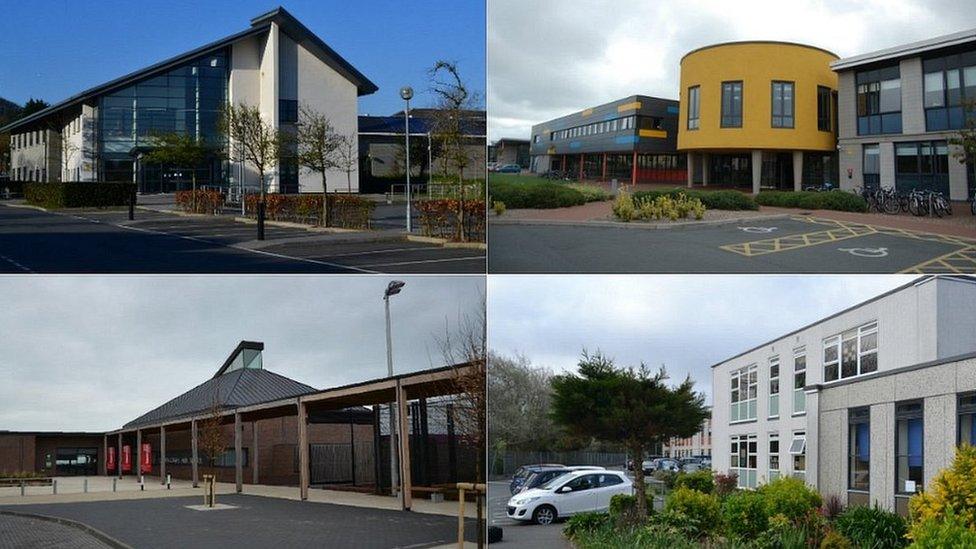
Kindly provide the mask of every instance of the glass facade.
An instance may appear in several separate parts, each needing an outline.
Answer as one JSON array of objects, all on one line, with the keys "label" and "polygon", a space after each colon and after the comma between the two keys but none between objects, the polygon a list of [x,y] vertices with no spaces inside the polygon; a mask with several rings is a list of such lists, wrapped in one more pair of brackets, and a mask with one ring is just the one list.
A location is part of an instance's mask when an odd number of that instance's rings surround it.
[{"label": "glass facade", "polygon": [[868,71],[856,73],[857,112],[857,130],[859,135],[870,135],[898,133],[902,133],[901,100],[900,71],[898,65]]},{"label": "glass facade", "polygon": [[923,60],[924,103],[927,132],[966,128],[966,119],[965,106],[968,102],[976,100],[976,50],[963,53]]},{"label": "glass facade", "polygon": [[934,141],[932,142],[911,142],[895,144],[895,185],[898,190],[909,191],[918,188],[938,191],[948,196],[949,188],[948,164],[949,160],[947,141]]},{"label": "glass facade", "polygon": [[141,192],[156,192],[187,188],[195,169],[198,185],[216,185],[224,182],[224,165],[216,157],[201,166],[193,167],[144,166],[139,160],[139,156],[152,148],[154,133],[179,133],[197,136],[205,143],[216,148],[223,145],[224,139],[218,130],[218,117],[227,100],[229,73],[226,50],[199,57],[180,66],[100,97],[98,105],[98,152],[100,159],[100,179],[107,181],[136,181]]},{"label": "glass facade", "polygon": [[896,457],[896,494],[914,494],[922,489],[924,475],[923,460],[924,428],[922,402],[914,402],[896,405],[896,431],[895,435]]},{"label": "glass facade", "polygon": [[849,410],[849,430],[848,453],[849,475],[849,489],[869,491],[870,482],[870,408],[864,407]]}]

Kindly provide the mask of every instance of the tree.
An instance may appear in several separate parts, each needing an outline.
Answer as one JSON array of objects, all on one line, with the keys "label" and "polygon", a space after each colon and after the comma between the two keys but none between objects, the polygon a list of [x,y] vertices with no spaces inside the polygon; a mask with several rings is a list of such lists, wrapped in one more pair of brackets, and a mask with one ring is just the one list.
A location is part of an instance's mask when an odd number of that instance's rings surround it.
[{"label": "tree", "polygon": [[272,124],[263,120],[259,108],[241,103],[237,105],[230,104],[225,107],[218,123],[218,127],[221,132],[236,149],[238,157],[244,162],[253,166],[259,172],[260,190],[260,198],[258,206],[258,239],[263,240],[266,193],[265,173],[276,166],[280,160],[282,139],[280,131]]},{"label": "tree", "polygon": [[59,133],[60,139],[62,172],[64,175],[64,181],[70,180],[69,171],[71,160],[76,152],[78,151],[78,148],[71,140],[69,132],[65,129],[61,128]]},{"label": "tree", "polygon": [[959,148],[952,154],[959,162],[967,165],[972,164],[976,164],[976,99],[972,99],[967,101],[964,107],[966,114],[966,127],[960,131],[958,136],[949,139],[948,143]]},{"label": "tree", "polygon": [[550,380],[553,374],[550,370],[532,365],[528,358],[520,355],[509,357],[490,352],[489,357],[488,378],[488,392],[491,396],[488,406],[488,414],[491,420],[491,428],[489,432],[489,447],[493,453],[507,448],[537,451],[548,450],[557,445],[557,432],[549,417],[551,393]]},{"label": "tree", "polygon": [[154,133],[151,137],[152,150],[145,155],[144,161],[151,164],[167,165],[178,168],[191,170],[192,188],[192,211],[197,212],[196,193],[197,188],[196,175],[197,169],[211,153],[211,149],[197,136],[179,132]]},{"label": "tree", "polygon": [[351,193],[351,174],[357,169],[359,161],[357,154],[357,138],[354,132],[352,135],[341,135],[339,148],[337,149],[336,162],[336,168],[346,174],[347,180],[347,192]]},{"label": "tree", "polygon": [[457,176],[459,192],[458,227],[458,238],[463,241],[465,237],[464,224],[464,170],[471,163],[466,149],[463,120],[465,111],[471,109],[477,98],[470,92],[461,77],[455,62],[440,60],[428,71],[431,82],[431,90],[437,98],[437,107],[432,122],[432,133],[440,143],[440,150],[449,170],[453,170]]},{"label": "tree", "polygon": [[647,450],[674,437],[689,437],[695,434],[708,414],[703,395],[694,391],[694,382],[688,377],[679,386],[671,387],[666,383],[669,378],[663,367],[653,375],[643,363],[638,368],[617,368],[612,359],[598,353],[590,355],[584,351],[578,366],[578,372],[555,376],[552,381],[553,392],[551,417],[555,422],[564,426],[572,433],[623,445],[627,450],[634,465],[637,517],[643,520],[647,515],[645,481],[641,465]]},{"label": "tree", "polygon": [[299,111],[299,118],[295,140],[296,155],[299,165],[313,172],[321,174],[323,190],[323,226],[329,226],[329,215],[326,171],[337,168],[339,151],[342,146],[342,135],[336,132],[327,116],[314,110],[303,104]]},{"label": "tree", "polygon": [[[217,469],[217,463],[224,451],[225,443],[222,421],[221,408],[217,396],[217,392],[215,389],[212,399],[208,415],[202,420],[199,432],[200,439],[199,445],[208,460],[210,474],[216,475]],[[214,502],[210,500],[211,507]]]},{"label": "tree", "polygon": [[19,115],[19,118],[24,118],[45,109],[51,105],[45,101],[40,99],[30,98],[25,104]]}]

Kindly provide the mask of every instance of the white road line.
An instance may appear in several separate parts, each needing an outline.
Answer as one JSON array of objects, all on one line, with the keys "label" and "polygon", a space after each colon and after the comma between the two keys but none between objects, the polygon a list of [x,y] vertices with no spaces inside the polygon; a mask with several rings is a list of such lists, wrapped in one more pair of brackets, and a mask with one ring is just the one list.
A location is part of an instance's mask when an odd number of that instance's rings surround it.
[{"label": "white road line", "polygon": [[32,274],[36,274],[34,271],[18,262],[8,257],[0,255],[0,259],[1,259],[26,272]]},{"label": "white road line", "polygon": [[397,252],[424,251],[438,249],[434,247],[411,247],[407,248],[398,248],[386,249],[338,254],[309,256],[315,258],[333,258],[375,254]]},{"label": "white road line", "polygon": [[424,260],[400,262],[381,263],[375,264],[363,265],[362,268],[370,268],[391,266],[410,265],[415,264],[436,263],[461,261],[480,260],[484,260],[486,256],[467,256],[469,257],[448,258],[440,259]]}]

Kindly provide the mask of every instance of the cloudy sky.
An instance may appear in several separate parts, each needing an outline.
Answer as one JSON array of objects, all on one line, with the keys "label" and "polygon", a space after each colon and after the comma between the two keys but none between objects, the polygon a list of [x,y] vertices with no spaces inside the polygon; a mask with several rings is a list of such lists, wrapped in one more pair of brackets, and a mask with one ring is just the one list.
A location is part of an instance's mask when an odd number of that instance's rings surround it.
[{"label": "cloudy sky", "polygon": [[[320,389],[387,376],[383,296],[389,278],[353,276],[73,277],[0,277],[0,430],[105,430],[115,428],[210,378],[242,338],[265,342],[264,368]],[[437,340],[465,314],[477,314],[485,294],[484,277],[399,277],[408,284],[391,302],[395,372],[399,373],[444,365]]]},{"label": "cloudy sky", "polygon": [[636,93],[677,99],[680,57],[692,49],[717,42],[760,39],[794,41],[819,46],[844,57],[976,27],[976,12],[972,0],[874,0],[852,1],[830,0],[653,0],[488,0],[488,70],[489,138],[513,137],[529,139],[530,125]]},{"label": "cloudy sky", "polygon": [[673,380],[679,381],[690,374],[711,403],[710,365],[913,280],[908,275],[812,276],[621,275],[617,276],[492,276],[489,280],[488,298],[489,345],[493,351],[510,356],[521,353],[535,365],[547,367],[554,371],[574,370],[584,347],[591,352],[599,350],[616,359],[618,366],[636,366],[642,361],[652,368],[665,365]]}]

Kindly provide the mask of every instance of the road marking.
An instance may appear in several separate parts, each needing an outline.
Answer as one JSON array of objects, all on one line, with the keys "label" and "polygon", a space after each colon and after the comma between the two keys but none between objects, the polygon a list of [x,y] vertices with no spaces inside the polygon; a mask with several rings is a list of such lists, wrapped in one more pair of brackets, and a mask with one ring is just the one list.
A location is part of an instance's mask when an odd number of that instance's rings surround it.
[{"label": "road marking", "polygon": [[847,252],[852,255],[860,257],[877,258],[889,256],[888,249],[884,247],[878,248],[838,248],[839,251]]},{"label": "road marking", "polygon": [[449,258],[426,260],[382,263],[365,265],[363,267],[373,268],[378,267],[394,266],[418,264],[462,261],[479,260],[485,259],[485,256],[466,256],[468,257]]},{"label": "road marking", "polygon": [[0,255],[0,259],[1,259],[26,272],[32,274],[37,274],[33,270],[10,258],[2,255]]},{"label": "road marking", "polygon": [[976,274],[976,245],[951,252],[927,261],[918,264],[902,271],[900,273],[913,274]]},{"label": "road marking", "polygon": [[748,226],[744,227],[737,227],[741,230],[748,233],[770,233],[778,229],[778,227],[759,227]]},{"label": "road marking", "polygon": [[856,224],[847,225],[838,223],[838,227],[826,230],[785,236],[742,243],[720,246],[721,249],[749,257],[804,248],[812,246],[855,238],[878,233],[874,228],[866,225]]},{"label": "road marking", "polygon": [[422,246],[418,247],[395,248],[367,251],[346,253],[340,254],[322,255],[308,256],[314,258],[334,258],[376,254],[396,252],[402,252],[423,251],[441,249],[436,247],[428,246]]}]

